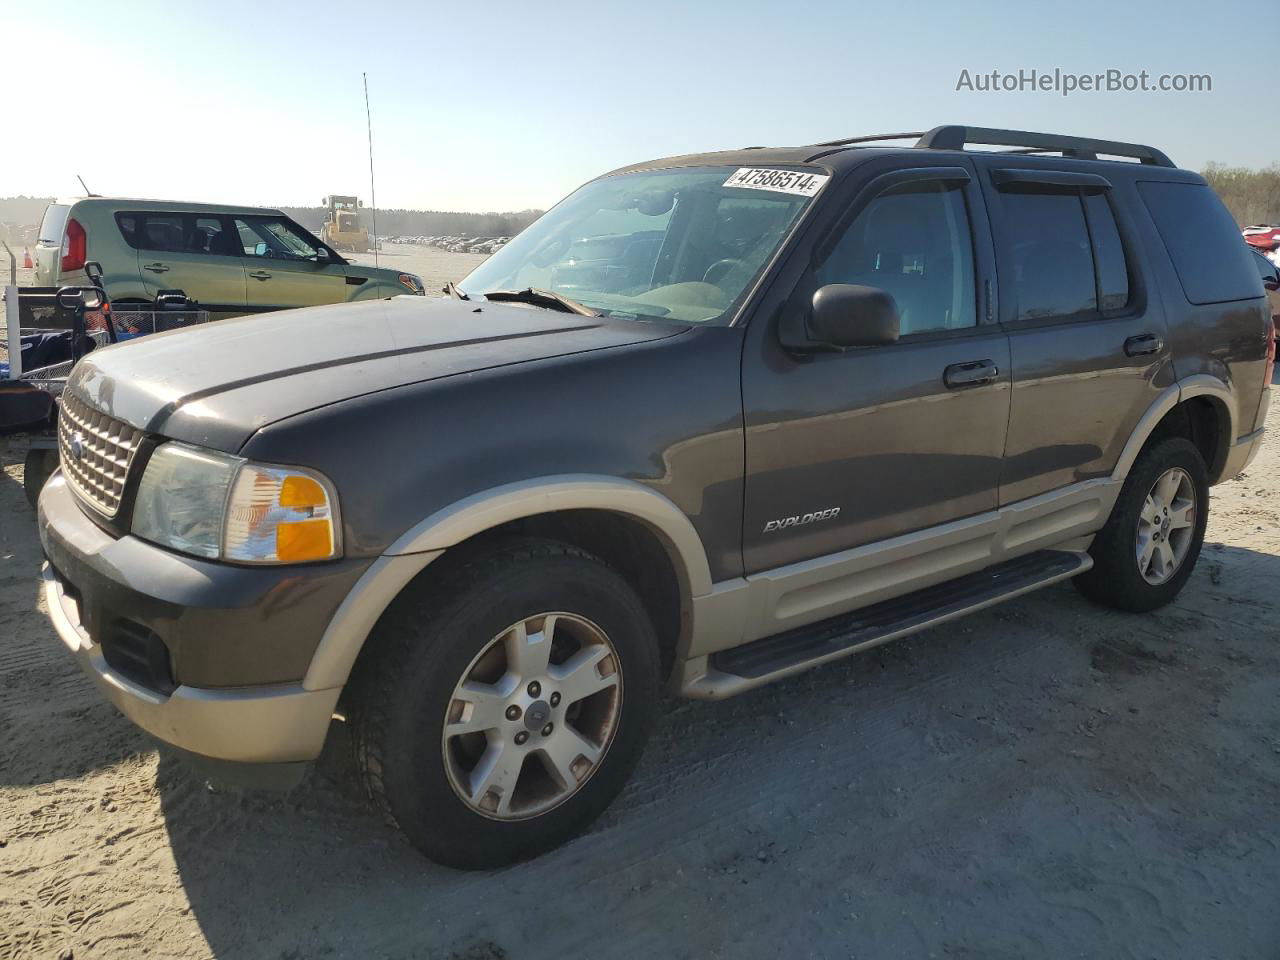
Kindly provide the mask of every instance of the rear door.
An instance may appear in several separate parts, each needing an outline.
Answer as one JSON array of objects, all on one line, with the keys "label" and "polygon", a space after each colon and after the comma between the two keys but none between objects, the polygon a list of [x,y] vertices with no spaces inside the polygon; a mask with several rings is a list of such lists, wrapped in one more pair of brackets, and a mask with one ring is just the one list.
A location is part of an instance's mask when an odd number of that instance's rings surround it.
[{"label": "rear door", "polygon": [[312,238],[286,218],[279,216],[245,216],[234,218],[240,245],[240,251],[247,279],[247,298],[249,309],[270,310],[342,302],[350,298],[344,261],[331,259],[316,259],[320,249]]},{"label": "rear door", "polygon": [[140,273],[147,296],[153,298],[160,290],[181,290],[188,298],[198,301],[202,308],[219,315],[243,313],[245,305],[245,276],[228,218],[215,214],[184,212],[134,211],[115,214],[116,222],[127,242],[137,250]]},{"label": "rear door", "polygon": [[1134,189],[1124,173],[1113,182],[1099,173],[1031,165],[1008,156],[977,160],[995,234],[1002,324],[1009,335],[1014,389],[999,498],[1002,505],[1111,473],[1140,418],[1174,378],[1160,298],[1147,295],[1144,261],[1122,192]]}]

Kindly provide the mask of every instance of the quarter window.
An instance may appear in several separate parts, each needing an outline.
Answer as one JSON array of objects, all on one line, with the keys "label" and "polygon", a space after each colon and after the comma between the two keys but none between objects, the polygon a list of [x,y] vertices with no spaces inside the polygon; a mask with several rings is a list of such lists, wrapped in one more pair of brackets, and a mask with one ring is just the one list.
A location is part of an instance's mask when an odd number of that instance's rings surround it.
[{"label": "quarter window", "polygon": [[1262,295],[1257,275],[1249,259],[1248,250],[1232,217],[1207,185],[1200,184],[1150,181],[1138,183],[1138,189],[1162,238],[1188,301],[1196,305],[1254,298]]},{"label": "quarter window", "polygon": [[878,195],[856,216],[815,274],[819,284],[856,284],[877,287],[892,295],[899,311],[901,335],[976,326],[976,305],[972,241],[962,189],[939,181],[902,183]]}]

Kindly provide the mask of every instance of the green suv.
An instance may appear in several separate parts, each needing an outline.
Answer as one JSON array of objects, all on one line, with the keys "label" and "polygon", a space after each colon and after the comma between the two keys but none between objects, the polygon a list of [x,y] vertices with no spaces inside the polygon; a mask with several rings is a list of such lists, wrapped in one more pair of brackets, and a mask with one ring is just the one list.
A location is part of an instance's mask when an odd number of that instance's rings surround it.
[{"label": "green suv", "polygon": [[105,290],[115,303],[152,301],[160,290],[180,290],[218,318],[289,308],[424,293],[422,281],[415,275],[351,263],[280,211],[266,208],[92,197],[57,201],[46,208],[36,249],[36,283],[45,287],[87,283],[84,263],[95,260],[103,266]]}]

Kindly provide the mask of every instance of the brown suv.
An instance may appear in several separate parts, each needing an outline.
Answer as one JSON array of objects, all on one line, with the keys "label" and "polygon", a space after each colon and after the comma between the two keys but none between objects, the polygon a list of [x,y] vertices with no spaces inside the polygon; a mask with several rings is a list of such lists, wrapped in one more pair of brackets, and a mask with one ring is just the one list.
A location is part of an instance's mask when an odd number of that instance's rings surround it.
[{"label": "brown suv", "polygon": [[1090,599],[1133,612],[1171,602],[1191,574],[1204,536],[1210,485],[1235,476],[1258,451],[1270,392],[1270,317],[1261,279],[1233,221],[1204,181],[1148,146],[1010,131],[940,126],[906,147],[875,138],[660,159],[592,180],[475,269],[444,301],[409,297],[276,315],[251,324],[232,321],[93,352],[75,371],[61,406],[62,467],[39,499],[48,609],[62,639],[119,709],[160,738],[207,759],[274,769],[315,759],[336,715],[349,724],[368,791],[426,854],[455,866],[491,866],[540,852],[580,831],[619,792],[643,749],[663,682],[683,697],[723,698],[1070,577]]}]

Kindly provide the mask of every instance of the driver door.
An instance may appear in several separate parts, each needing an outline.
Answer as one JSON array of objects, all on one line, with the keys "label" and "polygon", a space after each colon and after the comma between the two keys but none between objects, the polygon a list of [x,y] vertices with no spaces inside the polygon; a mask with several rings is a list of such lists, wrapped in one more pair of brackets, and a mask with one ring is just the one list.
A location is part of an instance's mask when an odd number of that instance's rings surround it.
[{"label": "driver door", "polygon": [[[874,179],[857,189],[844,217],[801,280],[784,311],[798,311],[819,287],[834,283],[873,286],[892,294],[900,315],[900,339],[887,345],[791,355],[771,332],[745,353],[742,376],[746,427],[746,469],[743,556],[747,574],[818,558],[995,510],[1010,402],[1008,337],[990,317],[986,296],[991,258],[984,205],[968,168],[922,164],[918,169],[900,170]],[[936,560],[942,568],[964,557]]]},{"label": "driver door", "polygon": [[318,249],[315,242],[282,216],[243,216],[233,219],[242,246],[247,288],[246,299],[249,310],[264,311],[342,302],[349,299],[345,263],[331,259],[316,260]]}]

